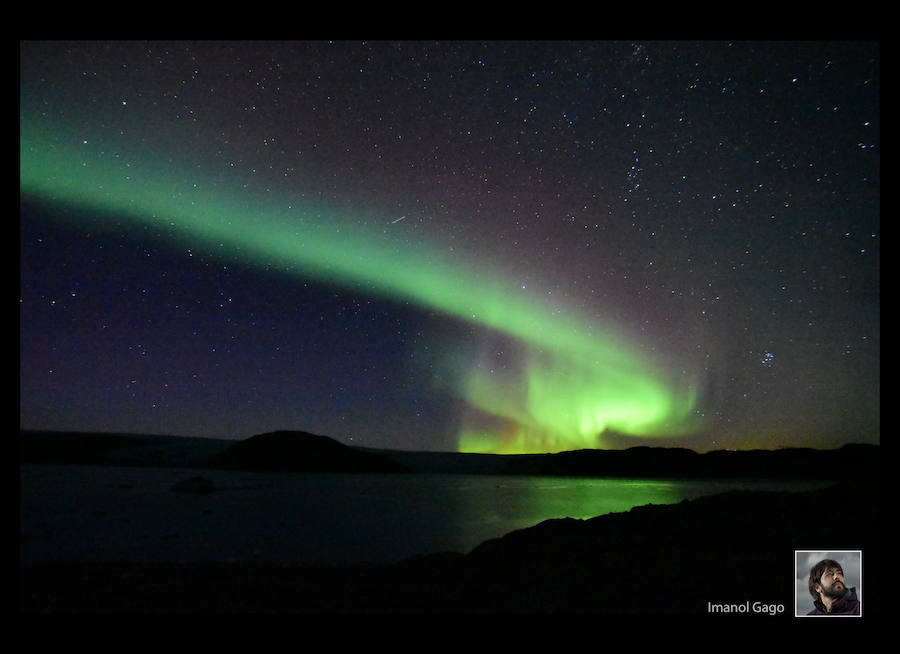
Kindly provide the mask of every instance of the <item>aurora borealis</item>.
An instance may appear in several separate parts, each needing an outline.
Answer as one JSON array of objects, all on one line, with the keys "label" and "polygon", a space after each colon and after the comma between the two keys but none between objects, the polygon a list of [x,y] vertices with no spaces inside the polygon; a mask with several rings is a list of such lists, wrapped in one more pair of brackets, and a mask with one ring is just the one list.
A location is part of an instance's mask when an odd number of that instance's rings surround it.
[{"label": "aurora borealis", "polygon": [[236,210],[234,200],[222,201],[217,194],[181,193],[181,177],[149,173],[136,175],[131,165],[84,165],[84,152],[68,152],[51,142],[40,142],[22,130],[21,188],[25,194],[95,210],[173,233],[173,240],[206,249],[224,260],[265,266],[277,261],[301,277],[307,276],[337,283],[365,282],[371,292],[405,299],[517,339],[541,354],[529,356],[523,372],[525,379],[499,385],[476,372],[462,372],[458,390],[470,405],[513,424],[510,436],[461,434],[460,447],[466,451],[498,451],[512,453],[597,447],[608,427],[629,435],[653,436],[688,415],[693,406],[692,397],[679,397],[655,378],[649,367],[623,343],[587,324],[559,317],[541,303],[492,278],[481,279],[472,265],[451,265],[434,252],[393,250],[378,242],[376,235],[352,234],[352,220],[349,228],[297,227],[304,222],[302,211],[287,211],[254,200]]},{"label": "aurora borealis", "polygon": [[25,428],[147,432],[241,438],[275,428],[304,430],[374,447],[520,453],[650,443],[681,444],[698,449],[878,442],[879,258],[878,45],[674,43],[27,42],[21,45],[20,186],[21,195],[20,424]]}]

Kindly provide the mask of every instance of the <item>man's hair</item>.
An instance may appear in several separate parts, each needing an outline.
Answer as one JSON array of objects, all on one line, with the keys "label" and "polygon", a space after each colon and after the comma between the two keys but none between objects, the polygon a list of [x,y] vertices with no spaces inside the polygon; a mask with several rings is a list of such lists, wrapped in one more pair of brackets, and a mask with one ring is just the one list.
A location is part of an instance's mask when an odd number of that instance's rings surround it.
[{"label": "man's hair", "polygon": [[815,585],[820,583],[821,577],[827,569],[833,567],[839,569],[843,575],[843,569],[839,563],[831,559],[824,559],[813,566],[810,571],[808,586],[810,594],[814,600],[819,599],[819,594],[815,589]]}]

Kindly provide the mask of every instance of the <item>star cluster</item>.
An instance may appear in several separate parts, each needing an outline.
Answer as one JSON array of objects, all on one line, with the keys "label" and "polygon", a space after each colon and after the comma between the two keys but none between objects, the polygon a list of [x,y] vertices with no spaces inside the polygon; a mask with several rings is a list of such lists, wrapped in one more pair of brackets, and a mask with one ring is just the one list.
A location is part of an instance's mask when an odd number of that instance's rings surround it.
[{"label": "star cluster", "polygon": [[[880,55],[878,43],[760,42],[45,42],[21,43],[20,424],[24,428],[147,432],[241,438],[272,429],[305,429],[357,445],[455,451],[472,422],[508,430],[512,413],[520,425],[549,410],[558,418],[572,406],[514,401],[522,375],[580,401],[573,374],[552,362],[538,380],[533,363],[553,347],[479,319],[408,291],[446,262],[445,282],[473,300],[499,288],[491,305],[506,319],[517,306],[539,315],[542,328],[587,332],[622,353],[681,399],[677,421],[653,436],[700,450],[879,441]],[[317,245],[321,269],[280,250],[294,233]],[[620,425],[596,445],[621,446],[644,441]],[[263,237],[272,245],[252,251]]]}]

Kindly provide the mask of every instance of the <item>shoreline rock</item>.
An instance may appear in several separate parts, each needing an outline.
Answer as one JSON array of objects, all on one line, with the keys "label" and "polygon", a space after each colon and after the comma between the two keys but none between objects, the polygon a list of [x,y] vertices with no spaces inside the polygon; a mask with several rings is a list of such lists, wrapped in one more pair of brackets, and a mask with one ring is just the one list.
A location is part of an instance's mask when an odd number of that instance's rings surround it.
[{"label": "shoreline rock", "polygon": [[[325,566],[128,564],[124,563],[30,566],[22,567],[22,609],[27,612],[136,612],[457,613],[531,613],[654,614],[707,614],[709,605],[755,601],[793,606],[793,551],[810,547],[864,550],[865,564],[864,605],[867,616],[880,612],[880,490],[877,483],[848,482],[805,493],[734,491],[669,505],[649,505],[585,520],[567,519],[550,520],[481,544],[469,553],[434,553],[390,565]],[[794,616],[791,609],[772,620]]]}]

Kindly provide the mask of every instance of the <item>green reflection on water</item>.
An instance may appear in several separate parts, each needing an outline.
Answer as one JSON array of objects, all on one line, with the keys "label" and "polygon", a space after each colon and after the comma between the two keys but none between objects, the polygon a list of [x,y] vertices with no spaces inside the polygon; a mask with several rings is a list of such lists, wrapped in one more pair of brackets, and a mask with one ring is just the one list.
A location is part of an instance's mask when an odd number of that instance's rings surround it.
[{"label": "green reflection on water", "polygon": [[675,504],[682,501],[739,489],[799,491],[810,490],[823,484],[815,482],[744,480],[696,480],[496,476],[471,480],[468,486],[455,486],[459,491],[453,503],[457,512],[455,523],[459,533],[459,545],[461,549],[471,548],[489,538],[496,538],[515,530],[528,528],[550,519],[571,518],[584,520],[611,513],[627,512],[637,506]]}]

